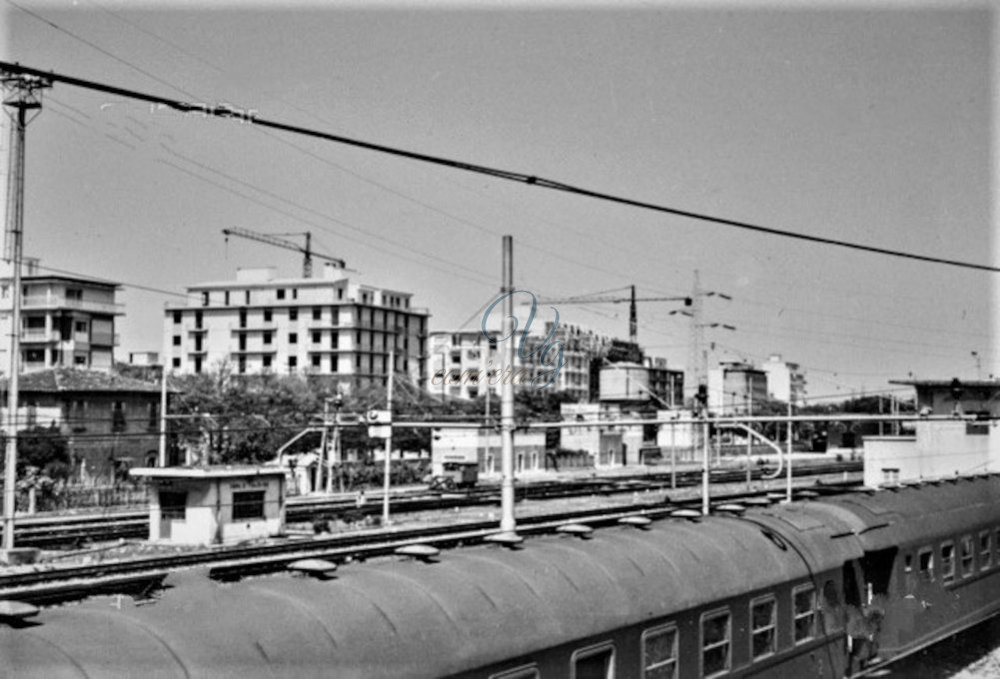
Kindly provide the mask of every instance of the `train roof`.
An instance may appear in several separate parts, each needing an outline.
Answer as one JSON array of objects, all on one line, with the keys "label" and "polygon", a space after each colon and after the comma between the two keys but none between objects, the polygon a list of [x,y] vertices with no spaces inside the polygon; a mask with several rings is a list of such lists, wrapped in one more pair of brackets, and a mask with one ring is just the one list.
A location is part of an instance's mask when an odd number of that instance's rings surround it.
[{"label": "train roof", "polygon": [[830,515],[839,517],[850,525],[866,552],[920,544],[928,541],[930,536],[956,535],[971,530],[984,523],[1000,524],[1000,476],[984,475],[975,477],[957,477],[953,479],[915,484],[889,489],[831,497],[815,503],[827,507]]},{"label": "train roof", "polygon": [[127,667],[131,672],[168,668],[193,676],[234,676],[265,673],[283,676],[329,675],[334,668],[337,677],[389,676],[404,677],[440,676],[481,667],[605,631],[667,616],[701,605],[811,577],[862,554],[853,538],[834,540],[831,535],[848,529],[838,521],[825,526],[809,508],[750,511],[743,518],[714,516],[695,521],[665,518],[645,530],[622,526],[596,530],[588,541],[566,535],[532,538],[519,550],[482,546],[444,552],[437,563],[396,560],[350,564],[340,569],[335,579],[325,581],[284,574],[225,584],[189,572],[150,606],[100,597],[76,605],[41,611],[37,626],[14,629],[0,627],[0,655],[13,659],[18,676],[62,676],[98,676]]}]

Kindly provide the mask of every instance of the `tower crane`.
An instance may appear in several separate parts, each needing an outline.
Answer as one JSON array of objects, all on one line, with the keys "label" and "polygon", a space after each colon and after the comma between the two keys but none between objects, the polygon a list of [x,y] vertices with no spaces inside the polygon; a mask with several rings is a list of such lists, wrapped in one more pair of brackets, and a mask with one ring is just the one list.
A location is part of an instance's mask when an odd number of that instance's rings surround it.
[{"label": "tower crane", "polygon": [[303,247],[293,242],[279,238],[274,235],[260,233],[238,227],[222,230],[228,243],[229,236],[236,236],[269,244],[275,246],[300,252],[304,255],[303,266],[303,278],[312,278],[312,261],[313,257],[331,262],[341,269],[346,268],[346,264],[344,260],[312,252],[311,245],[311,232],[280,234],[276,234],[283,236],[305,236],[305,246]]},{"label": "tower crane", "polygon": [[616,297],[600,296],[578,297],[562,299],[538,299],[537,302],[541,304],[581,304],[630,302],[629,321],[629,339],[632,344],[637,344],[637,310],[636,303],[642,301],[664,301],[683,302],[685,306],[690,306],[694,303],[691,296],[654,297],[636,297],[636,288],[633,284],[630,288],[631,293],[629,297]]}]

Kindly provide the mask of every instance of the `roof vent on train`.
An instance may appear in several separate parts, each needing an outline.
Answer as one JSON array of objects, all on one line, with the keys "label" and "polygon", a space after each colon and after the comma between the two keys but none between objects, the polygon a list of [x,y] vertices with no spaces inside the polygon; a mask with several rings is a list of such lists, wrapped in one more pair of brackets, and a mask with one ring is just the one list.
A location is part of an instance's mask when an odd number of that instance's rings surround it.
[{"label": "roof vent on train", "polygon": [[322,580],[332,579],[337,568],[335,563],[323,559],[313,558],[296,560],[286,566],[287,570]]},{"label": "roof vent on train", "polygon": [[0,624],[6,624],[12,627],[20,627],[28,625],[25,619],[36,616],[40,610],[35,606],[24,602],[9,600],[0,600]]},{"label": "roof vent on train", "polygon": [[394,552],[396,555],[412,557],[425,563],[432,563],[437,561],[440,554],[439,549],[429,545],[418,543],[398,547]]},{"label": "roof vent on train", "polygon": [[746,508],[744,505],[736,503],[724,503],[718,505],[714,508],[717,512],[721,512],[740,516],[746,512]]},{"label": "roof vent on train", "polygon": [[669,516],[673,518],[681,518],[693,521],[697,521],[703,517],[701,510],[691,509],[678,509],[670,512]]},{"label": "roof vent on train", "polygon": [[643,530],[647,530],[653,521],[648,517],[635,515],[637,516],[628,516],[618,519],[618,524],[629,525]]},{"label": "roof vent on train", "polygon": [[795,491],[793,498],[798,499],[814,499],[820,497],[820,493],[816,491],[806,489],[806,490]]},{"label": "roof vent on train", "polygon": [[583,539],[588,539],[592,537],[593,531],[593,527],[583,524],[571,523],[569,524],[564,524],[556,528],[556,532],[579,537]]},{"label": "roof vent on train", "polygon": [[749,507],[767,507],[773,504],[773,501],[767,497],[752,497],[743,499],[740,504]]},{"label": "roof vent on train", "polygon": [[505,532],[496,533],[488,535],[483,538],[485,542],[497,544],[510,549],[518,549],[523,547],[524,538],[512,531],[503,531]]}]

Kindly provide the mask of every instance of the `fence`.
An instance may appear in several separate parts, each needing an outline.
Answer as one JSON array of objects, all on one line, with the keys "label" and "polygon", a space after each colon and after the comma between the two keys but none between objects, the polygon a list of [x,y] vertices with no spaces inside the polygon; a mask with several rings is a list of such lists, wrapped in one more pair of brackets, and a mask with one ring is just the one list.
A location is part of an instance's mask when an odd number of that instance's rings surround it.
[{"label": "fence", "polygon": [[[102,510],[116,507],[147,506],[149,501],[147,490],[144,485],[75,485],[53,484],[48,487],[35,489],[35,511],[39,512],[83,509]],[[30,490],[18,488],[16,500],[17,512],[28,513],[31,508]]]}]

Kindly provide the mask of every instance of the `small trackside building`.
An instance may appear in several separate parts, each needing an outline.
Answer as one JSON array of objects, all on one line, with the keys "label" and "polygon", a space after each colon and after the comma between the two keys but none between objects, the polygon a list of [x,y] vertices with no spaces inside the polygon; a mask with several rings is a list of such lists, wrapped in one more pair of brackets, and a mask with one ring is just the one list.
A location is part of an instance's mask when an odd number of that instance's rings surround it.
[{"label": "small trackside building", "polygon": [[150,484],[150,540],[190,545],[222,544],[276,536],[283,533],[285,520],[285,471],[278,467],[227,466],[196,468],[141,468],[130,470],[133,476],[147,479]]}]

